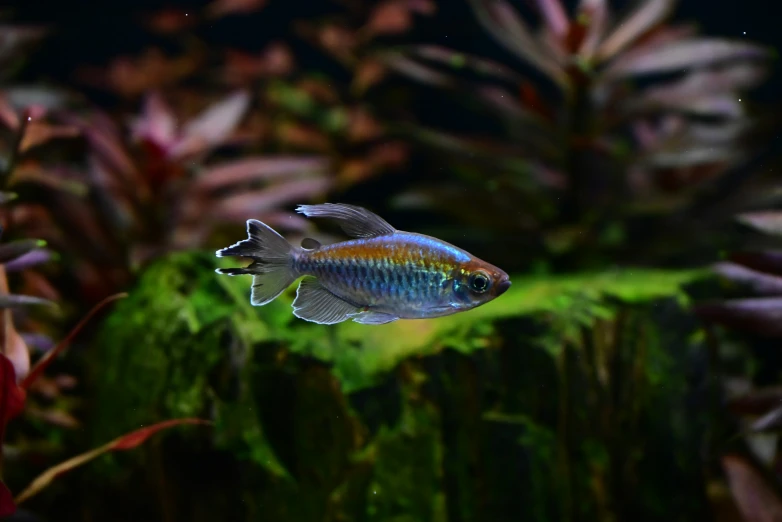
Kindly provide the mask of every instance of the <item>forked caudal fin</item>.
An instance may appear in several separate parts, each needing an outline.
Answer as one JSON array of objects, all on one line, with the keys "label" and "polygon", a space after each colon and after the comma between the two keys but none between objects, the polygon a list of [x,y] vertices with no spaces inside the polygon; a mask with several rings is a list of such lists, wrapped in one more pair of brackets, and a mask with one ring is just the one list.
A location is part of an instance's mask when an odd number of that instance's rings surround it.
[{"label": "forked caudal fin", "polygon": [[244,268],[222,268],[216,269],[217,273],[230,276],[243,275],[253,275],[253,280],[251,296],[251,305],[260,306],[267,304],[279,296],[298,276],[292,263],[293,246],[273,229],[260,221],[251,218],[247,223],[248,238],[216,252],[216,257],[225,257],[229,256],[248,257],[253,259],[253,263]]}]

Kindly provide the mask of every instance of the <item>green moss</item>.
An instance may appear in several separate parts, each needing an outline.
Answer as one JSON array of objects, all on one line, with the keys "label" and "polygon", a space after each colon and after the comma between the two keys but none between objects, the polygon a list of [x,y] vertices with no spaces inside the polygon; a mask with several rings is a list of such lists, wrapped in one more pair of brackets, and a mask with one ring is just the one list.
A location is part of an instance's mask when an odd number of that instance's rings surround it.
[{"label": "green moss", "polygon": [[[693,326],[673,327],[688,301],[682,287],[706,273],[633,270],[566,276],[514,277],[512,290],[488,305],[450,317],[368,326],[350,322],[330,327],[300,321],[290,310],[295,288],[263,308],[249,305],[249,278],[216,276],[211,254],[177,254],[150,266],[127,298],[111,312],[93,348],[94,380],[98,395],[92,437],[95,445],[140,425],[172,417],[197,416],[214,419],[209,446],[228,461],[226,471],[244,500],[228,514],[207,499],[180,500],[201,517],[300,522],[328,520],[399,521],[623,520],[648,520],[637,513],[682,512],[682,517],[699,514],[698,507],[685,504],[681,486],[669,481],[649,483],[647,477],[700,473],[696,447],[702,422],[684,406],[686,354],[698,349],[704,337],[693,334]],[[204,454],[184,433],[179,444],[184,454],[175,468]],[[150,462],[162,460],[152,452]]]},{"label": "green moss", "polygon": [[371,455],[374,462],[372,477],[367,488],[367,521],[435,521],[446,520],[441,489],[442,453],[438,410],[431,404],[419,401],[406,401],[404,410],[398,424],[392,428],[382,428],[371,445],[362,453]]}]

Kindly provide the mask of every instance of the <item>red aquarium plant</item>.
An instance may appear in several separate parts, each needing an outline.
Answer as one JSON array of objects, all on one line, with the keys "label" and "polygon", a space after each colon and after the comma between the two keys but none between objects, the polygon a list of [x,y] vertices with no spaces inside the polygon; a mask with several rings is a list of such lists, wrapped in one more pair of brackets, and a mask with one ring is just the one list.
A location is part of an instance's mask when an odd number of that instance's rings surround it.
[{"label": "red aquarium plant", "polygon": [[389,123],[398,113],[407,109],[397,86],[395,93],[384,88],[383,81],[388,78],[389,66],[381,59],[390,39],[398,41],[405,38],[415,27],[418,19],[425,20],[437,14],[437,3],[433,0],[383,0],[366,2],[336,1],[342,8],[332,15],[295,21],[295,31],[321,52],[326,63],[331,62],[347,74],[348,81],[335,83],[334,78],[312,74],[295,76],[289,84],[278,84],[266,89],[266,98],[272,106],[288,110],[285,126],[279,130],[282,142],[301,147],[314,142],[337,159],[335,169],[340,187],[348,187],[407,167],[410,152],[408,142],[392,132]]},{"label": "red aquarium plant", "polygon": [[[782,339],[782,251],[770,245],[765,248],[743,250],[729,254],[725,260],[716,264],[713,269],[730,287],[732,297],[720,300],[699,303],[694,310],[701,318],[711,324],[721,325],[731,330],[770,340]],[[743,390],[729,405],[734,412],[754,419],[750,425],[751,431],[765,431],[782,426],[782,390],[777,387],[753,389],[751,385],[745,385]],[[738,220],[745,226],[772,236],[782,236],[782,212],[774,210],[749,212],[739,215]]]},{"label": "red aquarium plant", "polygon": [[[747,292],[751,292],[754,296],[727,299],[719,302],[702,303],[696,309],[700,316],[710,321],[763,337],[782,339],[782,251],[769,246],[765,248],[739,251],[730,254],[727,259],[716,264],[714,268],[718,275]],[[738,216],[738,221],[746,227],[773,237],[782,235],[782,211],[774,210],[766,210],[743,213]]]},{"label": "red aquarium plant", "polygon": [[[536,28],[507,0],[469,0],[479,23],[510,56],[506,64],[435,45],[404,46],[386,53],[386,64],[411,78],[479,102],[504,125],[504,138],[458,136],[430,128],[413,128],[411,132],[445,150],[462,163],[471,162],[490,169],[493,174],[472,180],[481,190],[467,191],[427,186],[408,195],[407,201],[478,219],[491,219],[508,232],[543,231],[545,244],[555,253],[613,241],[624,234],[624,218],[635,215],[674,215],[692,203],[710,197],[708,190],[752,157],[764,122],[750,113],[745,92],[763,81],[772,51],[745,40],[698,36],[694,26],[667,24],[676,4],[676,0],[643,0],[619,17],[605,0],[581,0],[572,16],[560,0],[537,0],[532,3],[541,23]],[[668,226],[665,240],[672,243]],[[471,207],[481,208],[480,212],[466,211]]]},{"label": "red aquarium plant", "polygon": [[303,230],[309,224],[292,212],[281,211],[282,207],[318,196],[329,188],[326,160],[315,156],[250,156],[237,160],[218,154],[244,147],[246,139],[236,132],[251,103],[250,94],[240,90],[205,108],[185,121],[181,120],[159,92],[146,95],[142,111],[123,128],[104,113],[92,112],[84,115],[62,114],[61,119],[79,130],[87,145],[87,167],[80,181],[86,188],[86,196],[61,194],[51,200],[48,210],[48,226],[42,225],[40,234],[60,251],[73,253],[77,267],[72,271],[81,278],[80,285],[88,302],[94,302],[127,285],[139,267],[169,251],[204,247],[213,232],[226,223],[242,224],[250,215],[285,230]]},{"label": "red aquarium plant", "polygon": [[[77,65],[76,76],[80,83],[111,92],[125,99],[136,100],[151,91],[171,88],[189,80],[202,80],[204,76],[215,76],[213,65],[226,59],[226,55],[238,58],[238,62],[245,64],[251,62],[256,66],[261,62],[261,69],[270,71],[286,63],[285,48],[280,55],[280,47],[276,42],[269,45],[268,50],[251,57],[245,54],[235,55],[233,51],[213,42],[204,41],[199,31],[232,16],[245,16],[254,14],[265,6],[267,0],[214,0],[203,5],[169,6],[143,11],[141,27],[155,34],[157,41],[165,40],[168,45],[162,46],[150,43],[137,52],[113,56],[102,66],[91,66]],[[222,79],[218,77],[216,83],[222,83]],[[135,16],[131,23],[136,23]]]},{"label": "red aquarium plant", "polygon": [[[727,409],[736,419],[744,441],[753,455],[751,459],[734,456],[724,457],[723,462],[737,506],[747,520],[774,520],[782,514],[782,497],[779,493],[782,483],[782,454],[779,450],[778,434],[782,424],[782,387],[778,382],[779,369],[775,354],[782,335],[782,251],[774,247],[775,239],[782,235],[782,210],[760,210],[741,213],[737,219],[744,230],[760,232],[757,245],[731,253],[723,260],[715,264],[714,270],[724,284],[725,298],[702,302],[695,306],[695,312],[707,324],[716,357],[720,357],[718,368],[726,398]],[[762,385],[755,381],[759,378],[749,368],[758,366],[747,356],[764,358],[760,366],[768,377]],[[752,339],[757,350],[746,350],[744,344],[734,344]],[[731,335],[719,336],[714,326],[723,326]],[[763,198],[778,199],[778,191],[768,191]],[[766,472],[759,471],[758,466],[767,466]],[[746,234],[750,243],[755,239]]]},{"label": "red aquarium plant", "polygon": [[[256,148],[271,153],[323,154],[330,159],[337,189],[346,189],[389,172],[401,170],[407,163],[409,152],[406,142],[391,135],[384,121],[401,105],[380,88],[388,69],[376,55],[387,39],[403,37],[413,29],[417,18],[429,17],[436,12],[435,0],[391,0],[360,2],[329,1],[322,4],[314,16],[292,10],[279,24],[291,25],[293,35],[269,39],[264,36],[264,10],[267,3],[254,0],[217,0],[199,8],[171,8],[148,13],[145,26],[170,42],[177,52],[167,55],[153,46],[133,57],[118,57],[102,68],[91,68],[79,74],[86,83],[131,101],[150,88],[186,93],[186,100],[210,99],[210,87],[246,89],[254,94],[257,102],[250,112],[242,132],[251,137]],[[237,39],[251,44],[217,40],[205,30],[217,23],[228,33],[236,23]],[[258,36],[241,34],[251,23],[258,20]],[[297,55],[293,49],[302,47],[299,37],[312,47]]]},{"label": "red aquarium plant", "polygon": [[[52,393],[51,387],[66,386],[63,379],[48,379],[48,385],[40,386],[46,378],[44,373],[63,351],[91,317],[108,303],[124,296],[120,294],[108,297],[95,306],[64,340],[48,351],[32,364],[31,351],[24,337],[16,329],[13,311],[17,309],[53,305],[51,301],[38,296],[12,293],[7,276],[8,267],[18,271],[41,263],[50,257],[41,248],[43,242],[39,240],[19,239],[0,243],[0,445],[4,450],[7,428],[10,422],[30,411],[29,400],[31,393]],[[0,174],[0,234],[12,223],[13,213],[9,206],[19,198],[7,188],[13,185],[14,172],[28,149],[45,141],[42,137],[57,134],[43,122],[30,123],[42,110],[27,110],[20,115],[7,105],[3,105],[3,117],[14,129],[13,139]],[[0,517],[8,516],[16,512],[16,504],[30,498],[44,488],[56,477],[106,452],[134,449],[158,431],[181,424],[207,424],[204,420],[187,418],[171,420],[149,426],[123,436],[103,446],[68,460],[46,471],[15,498],[4,483],[0,480]],[[66,414],[36,409],[35,417],[63,426],[62,418],[72,418]],[[4,451],[0,451],[0,479],[2,475]]]}]

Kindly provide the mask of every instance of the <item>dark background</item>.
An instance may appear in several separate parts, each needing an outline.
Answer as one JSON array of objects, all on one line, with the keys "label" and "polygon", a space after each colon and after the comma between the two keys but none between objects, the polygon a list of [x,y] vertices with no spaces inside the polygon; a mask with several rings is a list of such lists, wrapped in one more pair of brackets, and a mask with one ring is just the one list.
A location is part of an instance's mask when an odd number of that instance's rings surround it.
[{"label": "dark background", "polygon": [[[59,1],[55,0],[27,0],[11,2],[19,20],[56,24],[56,45],[48,45],[45,54],[36,56],[35,69],[60,78],[76,63],[99,63],[119,53],[136,51],[149,42],[150,35],[141,31],[135,18],[145,11],[151,12],[166,7],[200,7],[209,3],[203,0],[107,0],[103,2],[84,0]],[[677,21],[698,22],[704,35],[748,38],[778,49],[782,43],[780,27],[782,4],[766,0],[686,0],[679,3],[675,16]],[[228,42],[244,48],[261,48],[268,42],[288,34],[288,24],[291,19],[325,14],[334,9],[334,3],[328,0],[269,0],[266,7],[256,13],[219,21],[208,27],[210,40]],[[477,24],[464,0],[449,0],[438,4],[438,14],[430,19],[424,18],[416,24],[415,33],[420,39],[478,53],[490,51],[494,45],[487,33]],[[761,93],[765,99],[774,101],[781,87],[779,70],[765,85]],[[634,4],[627,0],[615,0],[609,3],[617,11]],[[250,31],[236,31],[237,25],[254,28]],[[515,4],[531,4],[533,0],[517,0]],[[302,45],[297,54],[308,49],[312,47]],[[567,4],[572,6],[576,1],[570,0]]]}]

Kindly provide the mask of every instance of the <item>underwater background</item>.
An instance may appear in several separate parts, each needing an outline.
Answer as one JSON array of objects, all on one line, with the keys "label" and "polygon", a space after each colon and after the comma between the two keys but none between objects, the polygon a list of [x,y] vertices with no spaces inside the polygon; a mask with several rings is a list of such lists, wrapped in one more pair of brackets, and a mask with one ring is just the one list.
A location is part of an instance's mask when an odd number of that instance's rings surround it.
[{"label": "underwater background", "polygon": [[[782,128],[780,5],[760,0],[158,0],[97,2],[28,0],[0,5],[0,521],[504,522],[659,521],[768,522],[782,520]],[[251,277],[221,277],[214,270],[247,265],[239,258],[218,258],[214,252],[245,238],[247,219],[263,220],[297,246],[306,237],[328,245],[348,238],[335,224],[296,214],[297,205],[325,202],[362,205],[403,231],[427,234],[460,247],[509,273],[513,284],[505,294],[472,310],[434,319],[401,320],[382,325],[310,323],[292,314],[296,285],[262,308],[250,305]]]}]

